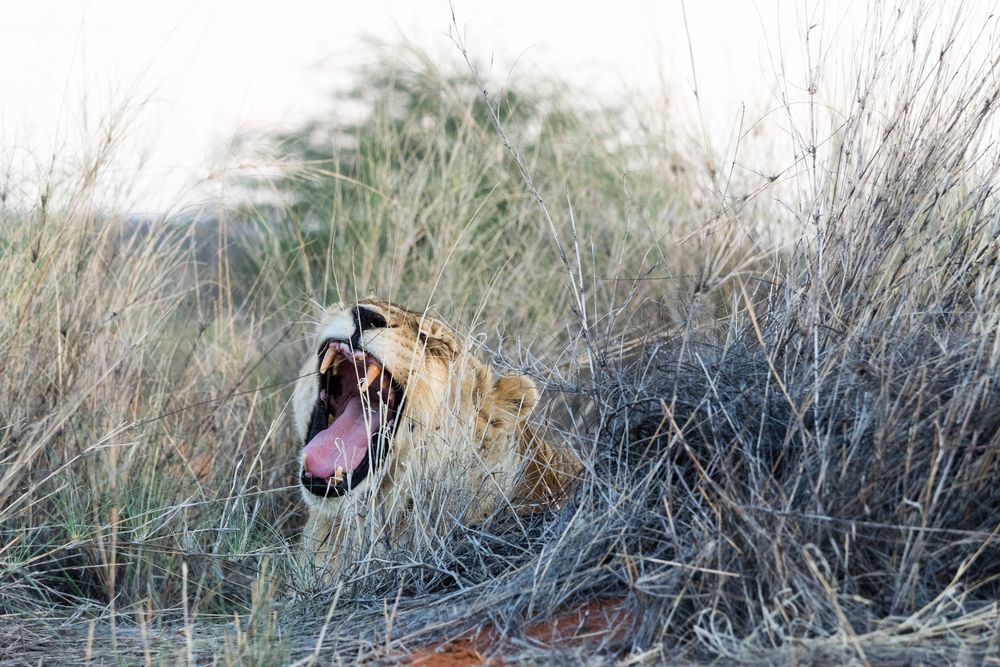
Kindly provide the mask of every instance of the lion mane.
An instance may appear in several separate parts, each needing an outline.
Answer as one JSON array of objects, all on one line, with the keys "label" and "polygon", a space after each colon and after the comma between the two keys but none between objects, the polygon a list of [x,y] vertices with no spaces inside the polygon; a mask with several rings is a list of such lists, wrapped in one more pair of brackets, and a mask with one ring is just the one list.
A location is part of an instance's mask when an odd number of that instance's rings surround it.
[{"label": "lion mane", "polygon": [[310,513],[303,534],[303,548],[315,565],[330,572],[362,554],[363,545],[383,542],[413,527],[414,507],[457,502],[448,512],[470,526],[496,511],[509,508],[523,514],[552,504],[564,495],[568,478],[565,456],[540,439],[526,420],[539,399],[535,383],[524,375],[499,375],[475,356],[454,332],[442,322],[388,302],[370,298],[349,306],[339,304],[325,310],[317,329],[312,352],[305,361],[293,394],[294,425],[300,443],[300,487]]}]

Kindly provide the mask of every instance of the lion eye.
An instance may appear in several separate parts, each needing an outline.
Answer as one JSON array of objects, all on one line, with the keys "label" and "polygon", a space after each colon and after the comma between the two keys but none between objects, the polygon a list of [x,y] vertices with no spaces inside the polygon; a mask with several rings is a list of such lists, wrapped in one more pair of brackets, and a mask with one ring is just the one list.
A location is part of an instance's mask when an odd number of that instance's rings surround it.
[{"label": "lion eye", "polygon": [[442,338],[437,337],[419,329],[416,333],[418,340],[430,356],[435,356],[442,357],[455,355],[455,350],[450,342]]}]

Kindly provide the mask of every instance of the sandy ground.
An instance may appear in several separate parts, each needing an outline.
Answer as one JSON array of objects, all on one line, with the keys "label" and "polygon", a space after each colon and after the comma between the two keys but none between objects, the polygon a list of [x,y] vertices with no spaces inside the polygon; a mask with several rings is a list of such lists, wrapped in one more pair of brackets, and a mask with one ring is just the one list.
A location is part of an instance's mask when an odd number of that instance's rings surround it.
[{"label": "sandy ground", "polygon": [[[613,648],[618,644],[624,649],[623,641],[630,619],[621,598],[590,602],[574,609],[565,609],[548,622],[534,625],[528,628],[525,634],[540,645],[565,649],[598,644]],[[462,667],[478,665],[497,667],[507,664],[503,657],[506,646],[494,629],[485,628],[475,637],[460,638],[440,645],[420,648],[410,654],[404,664],[414,667]]]}]

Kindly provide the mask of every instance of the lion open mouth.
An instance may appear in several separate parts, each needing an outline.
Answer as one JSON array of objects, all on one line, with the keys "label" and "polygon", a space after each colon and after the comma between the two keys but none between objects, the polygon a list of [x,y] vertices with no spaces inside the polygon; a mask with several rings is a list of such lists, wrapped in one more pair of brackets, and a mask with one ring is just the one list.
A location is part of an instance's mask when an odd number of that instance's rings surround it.
[{"label": "lion open mouth", "polygon": [[403,399],[403,391],[378,359],[362,350],[354,350],[346,341],[328,340],[321,347],[319,353],[319,392],[314,406],[302,459],[303,463],[301,482],[305,489],[316,495],[326,497],[343,495],[362,482],[373,466],[378,464],[384,456],[396,425]]}]

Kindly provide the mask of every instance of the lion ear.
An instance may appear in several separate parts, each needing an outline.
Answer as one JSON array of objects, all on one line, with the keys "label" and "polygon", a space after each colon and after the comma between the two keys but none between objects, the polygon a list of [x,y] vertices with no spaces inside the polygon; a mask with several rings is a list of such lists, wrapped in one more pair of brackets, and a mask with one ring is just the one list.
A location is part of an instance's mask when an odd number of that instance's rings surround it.
[{"label": "lion ear", "polygon": [[525,420],[538,401],[538,392],[534,381],[528,376],[521,375],[517,376],[502,376],[496,379],[494,386],[494,397],[499,418],[509,422],[511,426]]}]

